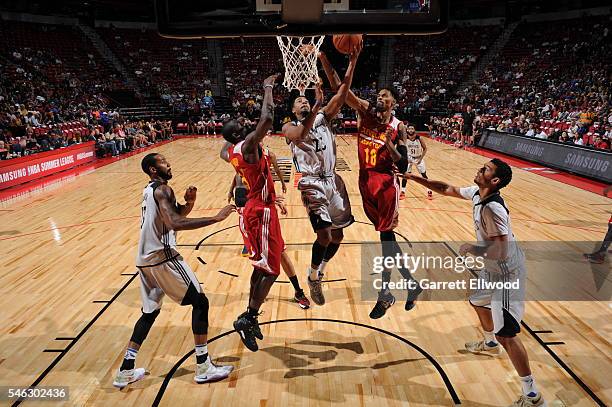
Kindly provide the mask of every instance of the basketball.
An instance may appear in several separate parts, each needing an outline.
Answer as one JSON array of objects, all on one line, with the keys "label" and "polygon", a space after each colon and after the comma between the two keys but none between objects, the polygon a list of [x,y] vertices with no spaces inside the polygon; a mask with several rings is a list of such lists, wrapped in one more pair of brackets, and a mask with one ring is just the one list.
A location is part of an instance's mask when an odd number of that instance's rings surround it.
[{"label": "basketball", "polygon": [[361,34],[354,35],[333,35],[333,43],[335,47],[339,52],[347,55],[351,53],[352,49],[358,45],[363,39]]}]

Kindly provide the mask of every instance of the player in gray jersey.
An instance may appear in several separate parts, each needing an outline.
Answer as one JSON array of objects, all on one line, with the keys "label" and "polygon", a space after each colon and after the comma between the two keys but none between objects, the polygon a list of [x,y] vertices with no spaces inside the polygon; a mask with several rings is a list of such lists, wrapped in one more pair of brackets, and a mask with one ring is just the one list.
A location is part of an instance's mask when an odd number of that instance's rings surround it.
[{"label": "player in gray jersey", "polygon": [[[415,128],[412,124],[406,127],[406,138],[405,143],[408,154],[408,164],[407,173],[411,173],[413,165],[415,166],[423,178],[427,179],[426,166],[424,159],[427,152],[427,147],[424,141],[420,136],[416,134]],[[406,191],[407,180],[403,178],[401,185],[400,200],[404,200]],[[427,194],[428,198],[432,199],[432,191],[428,189]]]},{"label": "player in gray jersey", "polygon": [[318,305],[323,305],[325,300],[322,290],[321,283],[326,265],[336,253],[343,238],[343,228],[354,222],[347,191],[342,178],[335,173],[336,157],[335,135],[331,128],[331,120],[336,117],[346,100],[351,84],[357,60],[362,48],[361,43],[351,54],[344,80],[327,105],[323,107],[323,96],[320,80],[316,87],[316,103],[311,107],[307,97],[299,96],[292,101],[292,112],[297,120],[285,124],[282,130],[291,149],[296,170],[303,175],[298,184],[303,203],[307,210],[313,228],[317,236],[312,248],[311,264],[308,273],[308,282],[312,299]]},{"label": "player in gray jersey", "polygon": [[[485,269],[480,271],[478,277],[479,288],[470,295],[469,301],[476,312],[484,332],[484,339],[466,343],[464,348],[471,353],[499,356],[504,348],[521,379],[522,395],[511,407],[532,407],[545,405],[544,399],[538,390],[531,372],[527,351],[517,335],[520,331],[520,325],[524,312],[524,304],[526,272],[524,255],[516,241],[511,226],[509,211],[499,191],[511,182],[512,171],[509,165],[496,157],[479,169],[474,179],[475,186],[460,188],[445,183],[407,174],[403,176],[437,192],[447,196],[471,200],[473,205],[473,220],[478,244],[463,244],[458,252],[462,257],[469,253],[484,258]],[[519,288],[505,288],[504,283],[517,283]],[[501,288],[496,287],[490,288],[494,283],[500,283]]]},{"label": "player in gray jersey", "polygon": [[197,188],[190,186],[184,196],[186,203],[182,205],[177,203],[174,192],[167,182],[172,178],[171,166],[162,154],[151,153],[144,157],[141,164],[143,171],[151,178],[144,190],[141,211],[141,229],[136,262],[139,273],[142,304],[142,315],[136,323],[121,366],[113,383],[114,387],[122,388],[143,378],[145,374],[145,368],[135,368],[135,357],[160,311],[165,294],[179,304],[192,306],[192,330],[195,342],[196,372],[194,379],[198,384],[226,378],[232,370],[233,366],[218,366],[213,363],[208,353],[207,344],[208,318],[209,303],[195,274],[177,251],[175,231],[197,229],[225,220],[236,208],[232,205],[227,205],[216,216],[205,218],[186,218],[194,206]]}]

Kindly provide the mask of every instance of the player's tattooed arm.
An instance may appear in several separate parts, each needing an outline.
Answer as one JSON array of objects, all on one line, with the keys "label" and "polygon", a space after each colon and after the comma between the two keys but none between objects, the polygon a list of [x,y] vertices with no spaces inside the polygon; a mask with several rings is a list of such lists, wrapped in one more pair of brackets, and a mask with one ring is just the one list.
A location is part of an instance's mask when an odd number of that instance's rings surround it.
[{"label": "player's tattooed arm", "polygon": [[201,228],[221,221],[225,219],[236,209],[234,205],[228,205],[221,209],[217,215],[211,217],[195,218],[187,218],[183,216],[178,212],[178,208],[174,205],[173,193],[172,189],[166,185],[161,185],[155,190],[154,195],[159,207],[163,222],[167,225],[169,229],[177,231],[182,230],[191,230]]},{"label": "player's tattooed arm", "polygon": [[262,104],[262,109],[260,119],[254,131],[247,136],[242,147],[242,151],[245,161],[252,164],[258,162],[260,158],[259,153],[259,145],[273,125],[274,107],[272,90],[278,75],[274,74],[265,79],[264,84],[264,98]]},{"label": "player's tattooed arm", "polygon": [[[349,64],[346,71],[345,76],[336,94],[324,108],[325,117],[329,121],[335,117],[346,102],[353,78],[354,72],[358,58],[363,46],[362,41],[359,46],[356,47],[350,55]],[[334,74],[337,75],[335,72],[334,70]]]},{"label": "player's tattooed arm", "polygon": [[196,198],[197,192],[197,188],[194,186],[189,186],[186,191],[184,197],[185,205],[177,204],[177,208],[178,212],[181,216],[186,216],[192,211]]},{"label": "player's tattooed arm", "polygon": [[[341,85],[341,80],[324,53],[320,51],[318,55],[322,64],[327,77],[330,83],[331,89],[336,92]],[[349,88],[346,100],[346,104],[348,105],[359,113],[364,113],[368,110],[369,106],[369,102],[363,99],[358,98]]]},{"label": "player's tattooed arm", "polygon": [[298,144],[306,139],[312,127],[323,102],[323,93],[321,87],[321,79],[315,88],[316,98],[315,104],[312,107],[310,112],[302,122],[296,125],[290,121],[283,126],[282,131],[288,141]]},{"label": "player's tattooed arm", "polygon": [[461,194],[459,187],[453,186],[441,181],[437,181],[423,178],[419,176],[410,174],[397,174],[402,178],[409,180],[412,180],[440,194],[447,196],[465,199]]}]

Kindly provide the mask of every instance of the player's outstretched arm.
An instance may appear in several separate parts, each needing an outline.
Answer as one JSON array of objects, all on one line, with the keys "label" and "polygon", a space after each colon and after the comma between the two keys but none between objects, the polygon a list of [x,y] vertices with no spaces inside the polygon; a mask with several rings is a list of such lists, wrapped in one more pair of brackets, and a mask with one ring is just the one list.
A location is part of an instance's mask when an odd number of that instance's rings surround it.
[{"label": "player's outstretched arm", "polygon": [[398,174],[398,176],[408,180],[412,180],[440,194],[447,196],[465,199],[460,192],[460,188],[453,186],[441,181],[437,181],[423,178],[419,176],[410,174]]},{"label": "player's outstretched arm", "polygon": [[346,102],[352,83],[354,72],[358,58],[363,46],[363,42],[361,42],[353,51],[350,56],[349,64],[343,80],[337,92],[323,109],[327,120],[329,121],[335,117]]},{"label": "player's outstretched arm", "polygon": [[171,188],[166,185],[161,185],[154,191],[154,196],[158,204],[163,221],[169,228],[176,231],[183,230],[192,230],[208,226],[226,219],[236,209],[234,205],[228,205],[221,209],[217,215],[211,217],[195,218],[187,218],[179,214],[178,209],[173,203],[173,192]]},{"label": "player's outstretched arm", "polygon": [[[336,92],[341,85],[341,80],[324,53],[320,51],[318,55],[330,84],[332,90]],[[349,89],[346,99],[346,104],[357,111],[360,114],[366,112],[369,107],[369,102],[363,99],[359,98]]]},{"label": "player's outstretched arm", "polygon": [[260,119],[254,131],[247,136],[242,147],[242,151],[245,161],[252,164],[259,161],[259,145],[270,129],[272,129],[274,112],[273,95],[272,91],[277,77],[279,76],[275,74],[265,79],[264,84],[264,98],[262,104],[262,109]]},{"label": "player's outstretched arm", "polygon": [[313,105],[309,114],[302,122],[296,125],[290,122],[283,125],[282,132],[289,141],[297,144],[303,141],[307,136],[312,127],[323,102],[323,93],[321,89],[321,80],[315,87],[316,93],[316,100],[314,105]]}]

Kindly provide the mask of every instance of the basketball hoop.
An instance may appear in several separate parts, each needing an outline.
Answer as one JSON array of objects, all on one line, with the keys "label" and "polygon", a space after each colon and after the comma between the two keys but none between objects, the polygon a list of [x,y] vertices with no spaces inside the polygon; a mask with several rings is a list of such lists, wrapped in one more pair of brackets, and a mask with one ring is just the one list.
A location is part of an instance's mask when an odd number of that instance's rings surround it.
[{"label": "basketball hoop", "polygon": [[288,90],[297,89],[303,97],[306,89],[313,89],[319,80],[318,74],[317,63],[319,49],[323,42],[324,36],[303,37],[295,36],[277,36],[277,41],[283,56],[283,61],[285,68],[285,72],[283,84]]}]

